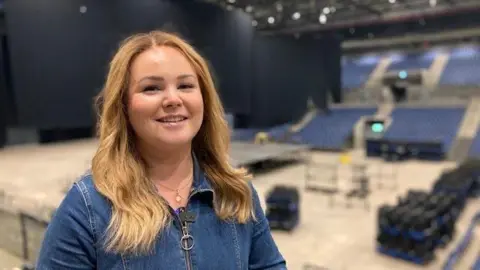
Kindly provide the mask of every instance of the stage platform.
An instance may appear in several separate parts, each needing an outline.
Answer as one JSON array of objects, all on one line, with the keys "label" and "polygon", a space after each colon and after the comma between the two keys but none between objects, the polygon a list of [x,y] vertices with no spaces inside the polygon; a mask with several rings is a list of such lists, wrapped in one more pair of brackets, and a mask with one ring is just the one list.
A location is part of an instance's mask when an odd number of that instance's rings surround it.
[{"label": "stage platform", "polygon": [[[21,258],[28,257],[28,261],[35,259],[46,224],[49,220],[51,215],[62,200],[66,190],[70,188],[73,182],[83,175],[90,167],[90,163],[97,146],[97,140],[77,140],[79,141],[66,142],[44,145],[24,145],[8,147],[0,150],[0,221],[3,231],[0,235],[0,249]],[[290,158],[298,153],[308,149],[308,147],[300,145],[267,144],[261,145],[234,141],[231,145],[231,159],[232,165],[237,166],[247,167],[251,164],[274,159]],[[21,240],[25,237],[29,239],[28,250],[25,250]],[[23,225],[29,228],[22,230]],[[23,232],[29,235],[22,236]]]},{"label": "stage platform", "polygon": [[[372,178],[371,211],[367,212],[360,202],[354,202],[352,208],[346,208],[343,196],[339,195],[335,199],[335,207],[330,207],[326,196],[304,190],[305,164],[296,164],[266,173],[256,175],[253,183],[257,190],[263,207],[268,192],[276,185],[286,185],[296,187],[301,191],[301,209],[302,217],[300,226],[291,233],[273,231],[273,236],[278,246],[288,263],[289,269],[303,269],[306,264],[321,266],[331,270],[383,270],[387,269],[398,270],[440,270],[447,256],[459,242],[470,222],[472,217],[480,208],[480,199],[468,203],[458,222],[456,236],[452,243],[444,249],[438,250],[436,260],[430,265],[421,267],[378,254],[375,249],[377,213],[374,209],[383,204],[394,204],[397,200],[397,196],[404,196],[409,189],[427,190],[443,171],[454,167],[456,163],[447,161],[437,162],[419,162],[414,160],[396,163],[389,163],[379,159],[365,158],[363,154],[351,152],[352,163],[368,163],[369,167],[368,171]],[[95,148],[90,141],[51,145],[38,152],[34,151],[38,146],[23,146],[17,149],[11,148],[0,151],[0,183],[10,182],[9,188],[18,188],[24,195],[42,197],[42,202],[58,203],[63,197],[60,186],[53,177],[61,172],[67,172],[67,177],[75,177],[83,173]],[[0,269],[11,270],[21,262],[22,252],[22,244],[16,236],[20,235],[18,222],[13,219],[8,223],[4,217],[0,217],[2,231],[0,235]],[[454,269],[469,269],[477,257],[480,249],[480,231],[476,231],[474,240]],[[44,228],[29,222],[29,258],[34,259]],[[341,153],[312,151],[309,156],[313,161],[323,164],[338,164],[341,157]],[[350,165],[338,165],[338,186],[343,191],[350,189],[352,172]],[[398,173],[398,189],[387,188],[387,183],[378,172],[383,171],[388,174],[393,165]],[[318,179],[328,181],[332,172],[323,168],[314,171]],[[380,182],[386,185],[380,189]],[[350,258],[344,260],[338,258]]]},{"label": "stage platform", "polygon": [[[16,198],[22,198],[22,201],[33,201],[29,203],[35,205],[40,201],[51,207],[58,205],[63,195],[61,191],[73,181],[84,173],[89,168],[91,160],[97,146],[97,140],[79,140],[75,141],[43,145],[24,145],[8,147],[0,150],[0,189]],[[234,166],[244,166],[263,161],[286,157],[307,150],[307,146],[301,145],[279,144],[274,143],[261,145],[242,142],[231,142],[231,161]]]},{"label": "stage platform", "polygon": [[274,143],[264,144],[257,144],[241,142],[233,142],[231,146],[231,161],[232,165],[237,166],[247,166],[259,162],[275,159],[282,158],[301,153],[305,151],[309,150],[309,146],[305,145],[285,144]]}]

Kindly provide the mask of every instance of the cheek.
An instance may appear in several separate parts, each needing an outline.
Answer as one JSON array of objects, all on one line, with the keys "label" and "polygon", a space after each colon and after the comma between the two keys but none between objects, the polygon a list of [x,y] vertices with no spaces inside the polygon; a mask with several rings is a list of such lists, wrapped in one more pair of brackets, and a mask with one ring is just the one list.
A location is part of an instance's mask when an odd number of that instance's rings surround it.
[{"label": "cheek", "polygon": [[195,112],[200,119],[203,119],[204,109],[204,105],[202,95],[200,94],[197,99],[196,99],[194,104],[195,108]]},{"label": "cheek", "polygon": [[142,98],[133,96],[130,100],[128,106],[128,115],[130,123],[136,132],[143,133],[139,131],[145,127],[145,122],[149,120],[151,117],[154,106],[149,102]]},{"label": "cheek", "polygon": [[130,100],[129,105],[129,113],[133,115],[131,116],[138,117],[145,117],[150,115],[155,109],[155,104],[154,104],[150,101],[149,101],[144,98],[137,96],[134,95]]}]

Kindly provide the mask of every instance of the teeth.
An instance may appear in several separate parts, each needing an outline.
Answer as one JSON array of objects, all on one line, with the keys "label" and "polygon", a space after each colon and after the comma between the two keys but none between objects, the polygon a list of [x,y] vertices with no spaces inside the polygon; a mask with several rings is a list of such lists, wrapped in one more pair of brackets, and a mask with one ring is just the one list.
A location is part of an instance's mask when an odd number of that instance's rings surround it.
[{"label": "teeth", "polygon": [[177,122],[181,121],[185,119],[185,117],[179,116],[173,116],[171,117],[166,117],[159,120],[162,122]]}]

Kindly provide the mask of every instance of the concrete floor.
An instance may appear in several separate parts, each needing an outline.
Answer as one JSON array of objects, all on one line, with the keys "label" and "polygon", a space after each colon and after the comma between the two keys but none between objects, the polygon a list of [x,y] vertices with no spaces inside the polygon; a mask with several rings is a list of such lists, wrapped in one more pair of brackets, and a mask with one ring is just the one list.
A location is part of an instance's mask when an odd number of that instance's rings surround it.
[{"label": "concrete floor", "polygon": [[[370,199],[371,211],[366,211],[361,203],[354,203],[352,208],[346,208],[343,196],[338,197],[333,207],[329,207],[328,199],[319,194],[303,191],[305,166],[297,164],[255,176],[254,184],[262,198],[274,185],[283,184],[299,187],[301,191],[301,222],[298,228],[291,233],[273,232],[274,237],[281,251],[287,260],[289,269],[302,270],[305,264],[314,264],[331,270],[420,269],[440,269],[448,253],[463,235],[473,214],[480,209],[480,200],[470,201],[458,223],[456,238],[447,248],[436,253],[437,259],[427,267],[417,266],[377,254],[374,249],[376,229],[376,209],[379,204],[394,203],[398,195],[404,195],[409,188],[428,189],[442,170],[455,164],[444,162],[407,162],[393,166],[374,160],[364,160],[360,153],[352,153],[352,163],[363,162],[369,165],[368,175],[372,175],[373,194]],[[63,197],[62,190],[67,182],[73,181],[87,169],[89,160],[95,150],[95,143],[91,141],[80,141],[40,147],[36,146],[23,146],[0,151],[0,189],[9,194],[10,199],[4,201],[3,206],[14,208],[27,209],[44,217],[48,215],[49,209],[55,207]],[[480,250],[480,231],[477,230],[471,246],[455,268],[465,270],[469,269]],[[341,165],[338,171],[340,189],[345,191],[349,188],[352,171],[350,165]],[[0,249],[0,269],[12,269],[21,263],[20,259]],[[339,154],[314,152],[311,157],[320,164],[338,164]],[[383,188],[379,188],[380,180],[376,176],[381,168],[386,175],[394,169],[397,173],[397,189],[390,189],[393,180],[383,180]],[[333,170],[325,166],[314,171],[318,181],[328,179]]]},{"label": "concrete floor", "polygon": [[[376,207],[381,204],[396,202],[397,196],[406,194],[407,190],[411,188],[422,189],[430,189],[432,183],[444,168],[449,168],[454,164],[448,163],[408,162],[396,166],[398,179],[398,188],[394,190],[377,188],[380,180],[373,178],[373,193],[370,199],[372,211],[366,211],[361,203],[354,204],[350,209],[345,207],[345,200],[339,196],[331,209],[328,204],[328,199],[319,194],[303,191],[304,179],[304,168],[300,166],[293,166],[256,177],[254,184],[262,197],[276,184],[297,186],[302,192],[301,212],[302,216],[300,225],[293,233],[273,232],[276,241],[281,251],[288,261],[289,269],[302,269],[305,264],[313,264],[333,270],[384,270],[389,269],[396,270],[425,269],[440,270],[447,256],[467,229],[474,214],[480,210],[480,200],[470,201],[457,225],[458,232],[454,241],[449,244],[446,249],[436,251],[437,259],[426,267],[418,266],[380,255],[375,252],[376,222]],[[473,264],[480,251],[480,227],[476,233],[471,245],[461,260],[457,264],[455,269],[467,270]],[[344,165],[339,169],[340,187],[346,190],[349,185],[351,174],[351,167]],[[334,164],[339,158],[339,154],[315,153],[314,157],[318,162]],[[386,172],[393,167],[382,163],[381,161],[368,161],[370,168],[368,174],[375,175],[381,167]],[[322,180],[322,175],[327,179],[329,174],[327,169],[323,168],[318,173],[318,181]],[[384,182],[382,186],[386,186],[390,183]],[[363,161],[360,157],[357,161]]]}]

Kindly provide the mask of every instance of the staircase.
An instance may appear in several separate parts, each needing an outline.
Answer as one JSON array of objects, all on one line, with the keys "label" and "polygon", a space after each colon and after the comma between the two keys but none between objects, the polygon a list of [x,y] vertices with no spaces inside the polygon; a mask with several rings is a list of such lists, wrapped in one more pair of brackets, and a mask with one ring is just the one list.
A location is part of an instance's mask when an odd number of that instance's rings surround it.
[{"label": "staircase", "polygon": [[293,133],[296,133],[303,129],[308,123],[314,119],[318,112],[319,111],[315,109],[311,109],[304,115],[300,121],[294,124],[290,127],[289,131]]},{"label": "staircase", "polygon": [[427,89],[431,91],[432,91],[437,88],[442,74],[449,60],[450,55],[447,53],[438,53],[433,62],[428,70],[427,75],[426,77],[425,75],[425,80],[424,84]]},{"label": "staircase", "polygon": [[392,60],[390,57],[383,57],[379,62],[376,67],[372,72],[369,78],[365,84],[365,88],[368,89],[373,89],[381,87],[382,76],[384,75],[388,68]]},{"label": "staircase", "polygon": [[396,104],[388,102],[390,103],[384,103],[380,105],[375,116],[381,118],[389,117],[395,106],[395,105]]},{"label": "staircase", "polygon": [[374,70],[371,74],[368,80],[365,84],[366,100],[381,100],[383,96],[383,90],[382,79],[392,61],[391,57],[385,57],[380,60],[378,64]]},{"label": "staircase", "polygon": [[307,110],[307,113],[296,123],[291,125],[289,129],[289,133],[296,133],[300,131],[313,120],[318,113],[318,108],[314,102],[312,97],[308,97],[306,106]]},{"label": "staircase", "polygon": [[475,137],[480,124],[480,98],[473,98],[470,102],[467,108],[459,129],[458,129],[456,137],[452,147],[448,154],[448,159],[452,161],[461,162],[467,158],[472,142]]}]

